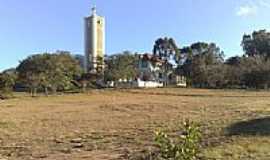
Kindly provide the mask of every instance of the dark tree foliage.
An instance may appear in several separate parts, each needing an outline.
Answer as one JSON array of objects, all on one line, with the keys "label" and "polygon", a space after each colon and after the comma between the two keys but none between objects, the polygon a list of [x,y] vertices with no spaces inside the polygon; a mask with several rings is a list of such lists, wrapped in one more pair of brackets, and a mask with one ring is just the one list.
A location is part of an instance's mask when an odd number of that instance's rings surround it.
[{"label": "dark tree foliage", "polygon": [[43,89],[48,95],[48,89],[55,93],[58,90],[67,90],[73,88],[73,82],[75,77],[79,76],[82,72],[82,68],[80,67],[79,62],[72,57],[69,52],[59,51],[56,53],[50,54],[48,53],[32,55],[21,62],[17,68],[18,76],[19,79],[24,85],[30,89],[32,95],[34,95],[38,89]]},{"label": "dark tree foliage", "polygon": [[217,45],[213,43],[207,44],[209,43],[200,42],[192,44],[190,47],[185,47],[181,49],[181,53],[184,58],[184,60],[182,64],[179,68],[184,74],[188,79],[189,86],[190,85],[200,87],[212,87],[210,88],[220,87],[224,84],[223,80],[224,72],[223,68],[224,54]]},{"label": "dark tree foliage", "polygon": [[165,85],[167,85],[169,77],[170,74],[173,73],[172,66],[174,65],[170,62],[175,61],[176,63],[180,63],[181,59],[181,56],[180,51],[174,39],[165,37],[166,38],[160,38],[156,40],[154,45],[153,48],[153,54],[156,56],[161,57],[159,58],[165,61],[163,68],[162,66],[162,69],[165,76]]},{"label": "dark tree foliage", "polygon": [[237,56],[232,57],[228,58],[225,62],[225,64],[230,65],[236,67],[240,65],[241,61],[241,57]]},{"label": "dark tree foliage", "polygon": [[[238,71],[238,72],[241,77],[238,79],[241,79],[241,83],[247,87],[250,88],[268,88],[270,79],[269,72],[270,74],[270,66],[269,62],[270,52],[270,33],[265,30],[258,30],[260,31],[255,31],[251,34],[246,34],[243,36],[242,45],[245,55],[241,58],[240,62],[241,62],[239,66],[237,67],[242,69]],[[234,64],[235,68],[233,69],[237,70],[237,68]]]},{"label": "dark tree foliage", "polygon": [[84,61],[85,57],[83,55],[77,54],[73,56],[75,57],[74,58],[78,61],[80,66],[82,67],[80,68],[84,68],[85,59]]},{"label": "dark tree foliage", "polygon": [[117,54],[113,55],[110,56],[105,59],[106,64],[105,68],[104,77],[105,81],[116,81],[120,79],[134,79],[137,75],[137,67],[138,59],[136,55],[128,51],[126,51],[121,54]]},{"label": "dark tree foliage", "polygon": [[264,56],[267,58],[269,58],[270,56],[270,33],[265,30],[258,30],[260,31],[255,31],[250,35],[245,34],[243,37],[242,43],[243,49],[244,51],[247,56],[255,56],[257,55]]},{"label": "dark tree foliage", "polygon": [[13,88],[15,84],[16,78],[16,73],[11,70],[7,70],[1,73],[0,74],[0,99],[4,99],[10,96],[11,95],[12,95]]},{"label": "dark tree foliage", "polygon": [[166,38],[160,38],[156,40],[153,48],[153,54],[156,55],[160,57],[164,60],[169,60],[171,56],[176,57],[178,57],[180,54],[178,47],[176,44],[175,40],[173,38],[169,38],[165,37]]},{"label": "dark tree foliage", "polygon": [[263,56],[257,56],[253,57],[243,57],[241,64],[242,81],[244,85],[250,88],[258,88],[256,89],[263,88],[268,88],[268,87],[270,83],[270,60],[264,58],[266,57]]}]

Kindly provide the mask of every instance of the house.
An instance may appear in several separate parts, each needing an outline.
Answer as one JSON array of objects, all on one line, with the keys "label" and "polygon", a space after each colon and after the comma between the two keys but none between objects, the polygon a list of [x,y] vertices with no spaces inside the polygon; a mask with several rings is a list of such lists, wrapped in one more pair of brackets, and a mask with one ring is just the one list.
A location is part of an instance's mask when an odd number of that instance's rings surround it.
[{"label": "house", "polygon": [[135,86],[142,88],[150,88],[163,87],[164,85],[164,67],[165,61],[160,59],[159,57],[154,55],[145,53],[146,54],[139,55],[138,70],[138,74],[136,78]]},{"label": "house", "polygon": [[175,69],[171,63],[167,61],[160,58],[159,56],[151,54],[145,53],[146,54],[142,54],[136,55],[138,60],[137,65],[137,76],[132,79],[120,79],[117,81],[113,82],[109,82],[107,83],[108,87],[130,88],[153,88],[164,87],[169,85],[171,86],[186,87],[186,80],[184,76],[178,75],[175,73]]},{"label": "house", "polygon": [[142,54],[144,55],[139,55],[138,70],[138,76],[137,78],[141,79],[139,80],[148,81],[163,82],[163,66],[165,62],[164,61],[160,59],[156,56],[149,54]]},{"label": "house", "polygon": [[138,74],[137,79],[136,86],[142,88],[151,88],[162,87],[170,85],[175,85],[179,87],[186,87],[186,79],[184,76],[175,74],[174,70],[173,65],[165,60],[162,60],[159,56],[146,53],[145,54],[139,55],[138,70]]}]

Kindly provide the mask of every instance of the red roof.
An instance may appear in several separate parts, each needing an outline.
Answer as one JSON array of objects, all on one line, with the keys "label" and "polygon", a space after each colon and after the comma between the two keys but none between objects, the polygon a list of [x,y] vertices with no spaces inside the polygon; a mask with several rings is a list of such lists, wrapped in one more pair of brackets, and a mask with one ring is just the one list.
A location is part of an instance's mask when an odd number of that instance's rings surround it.
[{"label": "red roof", "polygon": [[161,59],[159,58],[161,57],[152,54],[146,53],[142,55],[140,55],[141,60],[142,59],[147,60],[154,62],[166,63],[165,62],[165,61]]}]

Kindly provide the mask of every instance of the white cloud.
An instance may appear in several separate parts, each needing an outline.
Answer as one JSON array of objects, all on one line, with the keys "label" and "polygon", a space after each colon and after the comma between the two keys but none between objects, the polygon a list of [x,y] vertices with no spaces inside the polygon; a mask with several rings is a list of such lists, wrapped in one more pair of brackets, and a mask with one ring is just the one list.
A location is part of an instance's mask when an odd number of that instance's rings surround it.
[{"label": "white cloud", "polygon": [[268,8],[270,8],[270,0],[260,0],[259,2],[260,6]]},{"label": "white cloud", "polygon": [[258,11],[258,7],[255,5],[243,5],[245,6],[240,6],[237,11],[236,14],[238,16],[242,17],[246,17],[256,15]]},{"label": "white cloud", "polygon": [[244,3],[246,4],[244,4],[238,8],[237,7],[236,14],[237,16],[242,17],[248,17],[256,15],[263,10],[269,10],[270,8],[270,0],[249,0]]}]

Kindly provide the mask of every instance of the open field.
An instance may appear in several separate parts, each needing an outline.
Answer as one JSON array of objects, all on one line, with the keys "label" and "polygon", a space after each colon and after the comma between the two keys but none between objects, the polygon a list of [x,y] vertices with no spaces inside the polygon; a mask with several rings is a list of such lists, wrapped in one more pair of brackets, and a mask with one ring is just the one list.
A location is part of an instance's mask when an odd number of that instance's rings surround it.
[{"label": "open field", "polygon": [[178,126],[183,119],[188,118],[199,123],[203,132],[203,154],[206,159],[235,160],[241,159],[248,160],[270,160],[270,92],[229,91],[215,90],[173,89],[150,89],[148,90],[126,90],[116,91],[112,90],[104,91],[95,91],[85,94],[67,95],[52,97],[43,97],[33,98],[22,96],[10,100],[0,101],[0,158],[15,160],[28,160],[32,159],[57,160],[74,160],[95,159],[99,160],[108,159],[131,159],[152,147],[154,133],[157,129],[164,128],[171,132],[177,131]]}]

